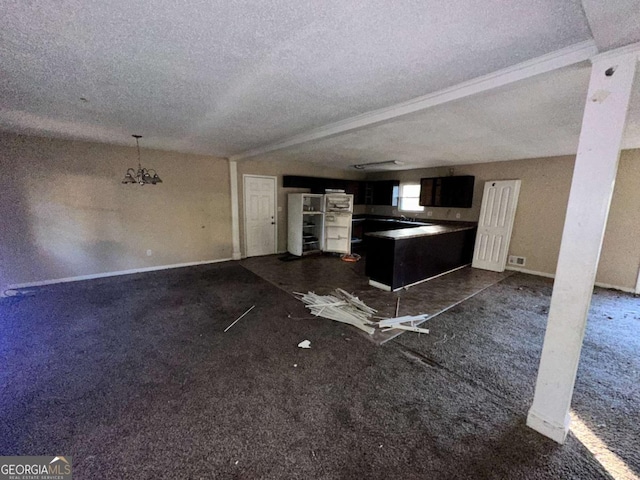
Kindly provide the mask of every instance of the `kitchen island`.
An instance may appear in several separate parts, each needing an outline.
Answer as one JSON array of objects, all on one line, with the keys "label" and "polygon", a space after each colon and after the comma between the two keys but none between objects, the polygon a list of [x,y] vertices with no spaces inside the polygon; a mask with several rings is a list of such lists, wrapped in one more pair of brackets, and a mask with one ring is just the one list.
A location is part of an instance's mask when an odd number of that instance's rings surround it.
[{"label": "kitchen island", "polygon": [[438,225],[433,224],[417,227],[365,233],[367,250],[365,271],[371,285],[389,291],[394,291],[429,279],[462,267],[471,263],[477,226],[468,224],[452,225]]}]

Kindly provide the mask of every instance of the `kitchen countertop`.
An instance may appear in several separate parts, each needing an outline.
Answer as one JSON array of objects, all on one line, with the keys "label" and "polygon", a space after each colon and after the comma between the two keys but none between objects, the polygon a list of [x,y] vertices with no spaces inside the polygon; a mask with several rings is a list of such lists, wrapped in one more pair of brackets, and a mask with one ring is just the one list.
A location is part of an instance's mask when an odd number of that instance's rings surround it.
[{"label": "kitchen countertop", "polygon": [[395,240],[407,239],[410,238],[437,235],[472,229],[476,226],[463,226],[441,225],[427,225],[423,226],[413,227],[386,231],[365,233],[365,235],[373,237]]},{"label": "kitchen countertop", "polygon": [[351,217],[353,221],[373,221],[377,222],[379,221],[393,223],[393,222],[402,223],[410,223],[416,226],[437,225],[470,226],[477,226],[477,222],[448,219],[434,219],[418,217],[412,217],[403,219],[400,217],[394,217],[371,214],[355,214]]},{"label": "kitchen countertop", "polygon": [[[415,220],[392,218],[376,217],[358,217],[352,216],[352,223],[358,223],[366,221],[375,222],[393,223],[404,224],[411,224],[417,226],[425,226],[434,224]],[[404,228],[411,228],[409,227],[401,227]]]}]

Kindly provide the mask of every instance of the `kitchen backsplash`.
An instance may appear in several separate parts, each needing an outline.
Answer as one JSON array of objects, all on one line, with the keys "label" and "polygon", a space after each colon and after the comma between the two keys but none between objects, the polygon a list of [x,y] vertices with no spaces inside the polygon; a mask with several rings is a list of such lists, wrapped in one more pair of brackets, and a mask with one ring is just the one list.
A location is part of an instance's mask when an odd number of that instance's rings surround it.
[{"label": "kitchen backsplash", "polygon": [[[357,212],[360,213],[398,217],[404,215],[404,217],[421,219],[426,221],[431,220],[440,220],[461,221],[478,222],[478,213],[473,209],[456,208],[425,207],[425,211],[421,212],[401,212],[397,207],[374,205],[366,205],[363,212]],[[431,211],[431,215],[427,214]]]}]

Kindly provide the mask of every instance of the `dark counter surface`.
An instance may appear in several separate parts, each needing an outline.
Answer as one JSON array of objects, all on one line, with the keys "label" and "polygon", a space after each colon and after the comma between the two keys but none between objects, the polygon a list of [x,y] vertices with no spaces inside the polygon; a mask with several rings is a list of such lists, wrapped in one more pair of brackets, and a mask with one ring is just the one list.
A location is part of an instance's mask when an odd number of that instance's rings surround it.
[{"label": "dark counter surface", "polygon": [[421,226],[376,232],[371,232],[364,234],[368,236],[393,240],[398,240],[419,237],[437,235],[456,232],[466,230],[470,230],[475,228],[475,226],[463,225],[424,225],[426,226]]}]

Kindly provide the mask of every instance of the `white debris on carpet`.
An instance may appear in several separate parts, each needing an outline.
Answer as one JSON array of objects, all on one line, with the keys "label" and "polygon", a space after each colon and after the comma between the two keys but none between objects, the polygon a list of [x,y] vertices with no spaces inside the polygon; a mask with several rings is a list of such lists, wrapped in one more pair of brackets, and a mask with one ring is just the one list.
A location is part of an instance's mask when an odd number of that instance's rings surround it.
[{"label": "white debris on carpet", "polygon": [[299,299],[303,302],[313,315],[348,324],[360,329],[372,335],[375,330],[372,326],[377,324],[369,319],[376,311],[365,304],[358,298],[341,289],[336,289],[333,295],[318,295],[312,292],[306,294],[300,293],[294,293],[299,296]]},{"label": "white debris on carpet", "polygon": [[313,292],[303,293],[294,292],[310,311],[311,314],[354,326],[370,334],[375,333],[375,327],[385,327],[385,331],[392,329],[407,330],[422,333],[430,333],[425,329],[417,328],[416,324],[428,319],[428,315],[407,316],[384,320],[379,323],[371,320],[372,316],[378,311],[367,305],[357,297],[341,289],[336,289],[332,295],[318,295]]}]

